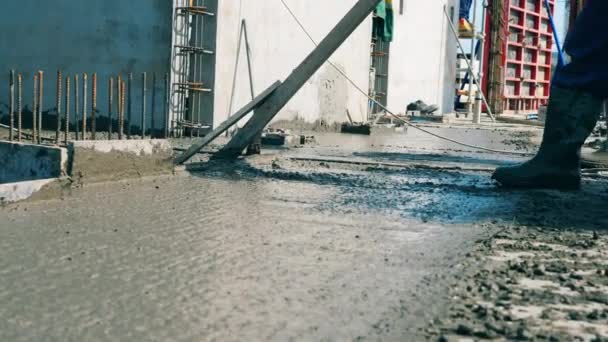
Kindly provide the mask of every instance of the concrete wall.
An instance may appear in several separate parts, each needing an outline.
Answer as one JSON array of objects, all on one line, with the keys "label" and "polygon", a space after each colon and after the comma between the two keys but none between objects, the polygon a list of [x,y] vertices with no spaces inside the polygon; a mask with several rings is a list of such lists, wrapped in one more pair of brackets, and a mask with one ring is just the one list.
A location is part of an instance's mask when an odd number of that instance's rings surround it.
[{"label": "concrete wall", "polygon": [[[258,0],[254,1],[234,0],[219,2],[214,124],[217,125],[226,119],[230,102],[230,97],[241,19],[245,19],[248,26],[252,57],[254,85],[257,94],[277,80],[284,80],[295,67],[313,50],[314,46],[297,25],[282,6],[279,0]],[[366,114],[367,100],[361,96],[334,70],[327,64],[309,81],[278,115],[278,119],[291,119],[298,117],[311,121],[321,118],[330,121],[346,121],[345,111],[347,107],[355,119],[362,119]],[[356,2],[356,0],[328,1],[324,0],[285,0],[317,41],[321,41]],[[371,16],[343,45],[331,59],[351,76],[353,80],[367,91],[369,80],[371,21]],[[241,51],[240,66],[237,81],[234,111],[250,100],[249,83],[247,73],[244,47]]]},{"label": "concrete wall", "polygon": [[[456,63],[456,46],[443,13],[443,5],[453,6],[458,14],[458,0],[404,0],[405,10],[400,14],[399,1],[395,1],[395,40],[391,47],[388,107],[397,112],[404,112],[407,104],[418,99],[438,104],[443,112],[451,112],[453,108],[454,83]],[[253,74],[255,89],[258,94],[277,79],[283,80],[307,55],[314,47],[278,0],[266,0],[252,1],[237,0],[220,2],[218,12],[218,32],[214,122],[216,126],[227,118],[241,18],[247,21],[253,61]],[[281,112],[276,119],[291,119],[298,117],[311,121],[322,119],[329,121],[346,121],[345,108],[349,110],[355,120],[363,120],[367,115],[367,100],[333,69],[326,65],[309,81]],[[369,86],[371,15],[333,56],[332,60],[338,65],[367,93]],[[321,0],[311,0],[305,1],[285,0],[317,42],[322,39],[354,4],[356,0],[331,1]],[[233,112],[250,99],[245,53],[242,47]]]},{"label": "concrete wall", "polygon": [[0,141],[0,184],[54,178],[60,177],[66,173],[68,158],[67,150],[56,147],[35,145],[2,141]]},{"label": "concrete wall", "polygon": [[95,182],[112,181],[173,173],[173,153],[171,144],[166,140],[158,140],[74,141],[67,146],[71,157],[70,174],[75,182]]},{"label": "concrete wall", "polygon": [[[24,75],[24,107],[32,108],[32,74],[38,70],[45,70],[44,111],[55,108],[56,69],[62,69],[65,74],[98,72],[98,107],[104,117],[107,112],[107,88],[110,75],[134,73],[137,80],[133,88],[135,93],[133,110],[139,120],[140,110],[141,72],[149,72],[148,109],[151,113],[152,73],[158,74],[155,120],[155,126],[162,126],[163,87],[162,76],[169,72],[171,43],[171,2],[166,0],[93,0],[81,1],[59,0],[46,1],[32,0],[3,0],[0,15],[0,94],[0,111],[6,113],[8,70],[13,68]],[[152,120],[147,118],[149,128]]]}]

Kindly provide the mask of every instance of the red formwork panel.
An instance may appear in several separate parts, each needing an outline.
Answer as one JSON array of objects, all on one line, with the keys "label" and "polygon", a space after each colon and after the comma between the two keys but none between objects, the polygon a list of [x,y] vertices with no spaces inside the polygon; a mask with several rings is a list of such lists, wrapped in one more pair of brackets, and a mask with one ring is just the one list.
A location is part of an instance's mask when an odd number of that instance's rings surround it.
[{"label": "red formwork panel", "polygon": [[[486,41],[486,51],[490,50],[493,44],[500,44],[503,57],[501,62],[504,71],[503,100],[503,114],[526,114],[537,113],[539,106],[547,104],[550,93],[550,89],[553,41],[553,33],[547,11],[543,0],[505,0],[505,14],[503,32],[504,42],[494,42]],[[555,0],[549,0],[551,11],[554,12]],[[489,24],[486,28],[486,35],[489,36]],[[484,88],[487,87],[487,79],[484,79]],[[484,57],[487,62],[487,53]],[[489,64],[484,64],[490,68]]]}]

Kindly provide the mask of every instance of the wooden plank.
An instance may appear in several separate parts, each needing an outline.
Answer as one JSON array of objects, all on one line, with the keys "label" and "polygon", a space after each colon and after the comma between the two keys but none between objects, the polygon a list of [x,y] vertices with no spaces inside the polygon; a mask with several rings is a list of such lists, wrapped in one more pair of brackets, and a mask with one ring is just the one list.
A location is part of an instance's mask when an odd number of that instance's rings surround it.
[{"label": "wooden plank", "polygon": [[309,55],[288,77],[278,89],[265,101],[256,110],[253,116],[247,123],[219,153],[213,156],[219,158],[237,158],[242,152],[300,89],[320,68],[342,44],[372,12],[381,0],[359,0],[314,50]]},{"label": "wooden plank", "polygon": [[212,141],[219,136],[249,113],[255,109],[261,104],[281,85],[281,81],[277,81],[234,114],[231,116],[214,130],[195,143],[184,152],[176,158],[175,163],[178,164],[182,164],[188,160],[206,146]]}]

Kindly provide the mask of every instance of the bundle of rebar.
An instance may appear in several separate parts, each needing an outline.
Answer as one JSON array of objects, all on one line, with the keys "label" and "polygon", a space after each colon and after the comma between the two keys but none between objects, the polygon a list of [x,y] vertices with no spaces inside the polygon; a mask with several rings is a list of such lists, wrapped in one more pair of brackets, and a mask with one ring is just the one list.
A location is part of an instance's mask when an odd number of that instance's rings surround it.
[{"label": "bundle of rebar", "polygon": [[[24,137],[39,145],[44,140],[58,145],[62,144],[67,145],[71,139],[84,140],[99,138],[96,125],[99,113],[98,102],[98,73],[92,73],[90,83],[88,73],[64,75],[62,70],[56,70],[55,99],[54,107],[44,112],[43,102],[44,96],[44,71],[38,70],[33,75],[33,96],[31,134],[23,131],[23,77],[21,73],[17,74],[14,69],[8,72],[9,84],[8,104],[9,116],[9,140],[21,141]],[[108,77],[108,139],[112,140],[115,130],[119,139],[131,139],[133,121],[139,121],[141,139],[145,139],[147,133],[156,136],[156,117],[157,73],[152,73],[152,92],[150,102],[148,98],[148,74],[143,71],[141,87],[141,117],[136,119],[133,115],[133,73]],[[169,127],[169,74],[164,74],[164,90],[162,122],[165,126],[160,135],[167,137],[172,133]],[[44,135],[43,123],[55,130],[54,134]],[[42,116],[50,112],[48,120]],[[147,120],[148,114],[150,118],[149,130]],[[51,118],[56,124],[49,124]],[[56,118],[51,117],[56,113]],[[74,129],[73,135],[70,129]]]}]

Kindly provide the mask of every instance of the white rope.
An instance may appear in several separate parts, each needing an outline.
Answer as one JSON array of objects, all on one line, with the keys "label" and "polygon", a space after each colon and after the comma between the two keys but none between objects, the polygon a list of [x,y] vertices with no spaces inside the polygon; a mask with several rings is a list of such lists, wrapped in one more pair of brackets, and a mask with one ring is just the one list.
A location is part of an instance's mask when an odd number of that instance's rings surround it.
[{"label": "white rope", "polygon": [[[483,151],[495,153],[525,156],[532,156],[533,154],[529,153],[513,151],[499,150],[473,145],[461,142],[432,132],[407,121],[395,114],[375,99],[371,97],[360,87],[343,71],[330,60],[325,61],[334,68],[339,73],[358,91],[364,96],[373,102],[393,117],[408,126],[427,134],[443,140],[451,142],[458,145]],[[316,47],[318,44],[284,0],[280,0],[284,7],[305,34]]]}]

